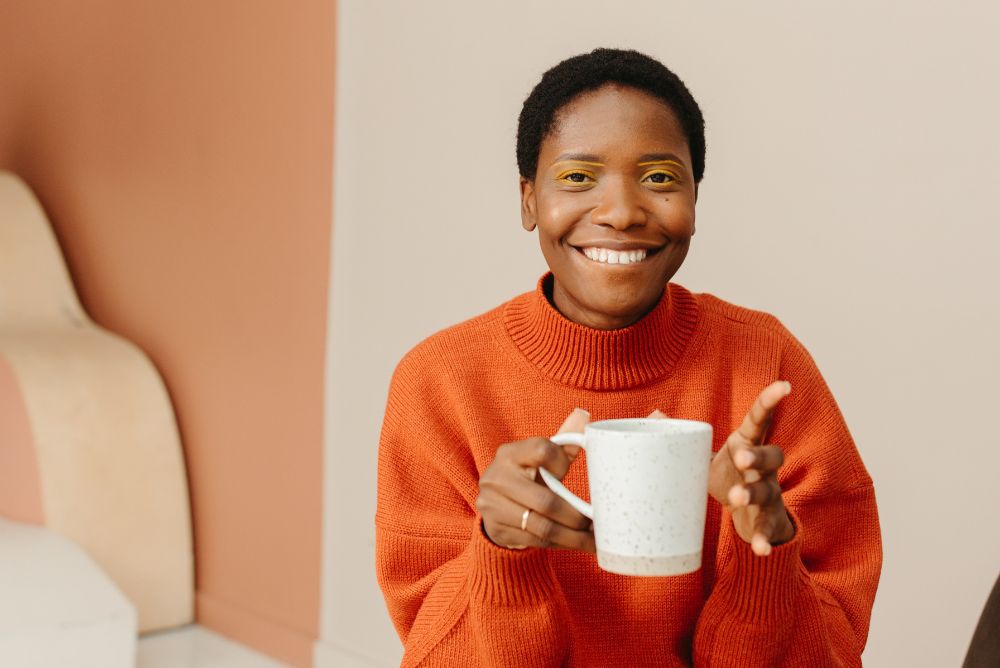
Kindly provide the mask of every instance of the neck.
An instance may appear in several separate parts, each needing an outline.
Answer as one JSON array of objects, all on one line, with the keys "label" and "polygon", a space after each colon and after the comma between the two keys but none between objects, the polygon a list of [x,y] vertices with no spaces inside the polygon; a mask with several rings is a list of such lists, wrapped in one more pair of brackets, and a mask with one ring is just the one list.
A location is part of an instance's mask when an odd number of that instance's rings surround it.
[{"label": "neck", "polygon": [[648,303],[644,303],[630,309],[624,313],[608,313],[594,310],[582,304],[563,288],[561,284],[553,278],[553,283],[550,294],[546,289],[546,296],[555,309],[567,319],[583,326],[600,330],[610,330],[621,329],[631,326],[647,315],[659,302],[662,296],[662,290]]}]

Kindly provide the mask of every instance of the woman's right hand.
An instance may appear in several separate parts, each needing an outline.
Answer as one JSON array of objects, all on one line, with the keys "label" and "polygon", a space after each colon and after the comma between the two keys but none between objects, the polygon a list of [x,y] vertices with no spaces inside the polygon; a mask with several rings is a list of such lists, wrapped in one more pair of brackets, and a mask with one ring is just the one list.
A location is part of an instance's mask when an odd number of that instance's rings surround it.
[{"label": "woman's right hand", "polygon": [[[544,467],[560,480],[565,476],[570,465],[579,452],[579,446],[558,446],[546,438],[536,437],[501,445],[497,450],[495,458],[481,476],[477,507],[483,519],[483,529],[487,537],[495,544],[512,549],[522,549],[526,547],[552,547],[596,552],[591,521],[550,490],[537,476],[537,468]],[[589,413],[579,408],[573,411],[557,432],[582,432],[589,419]],[[530,511],[525,522],[525,511]]]}]

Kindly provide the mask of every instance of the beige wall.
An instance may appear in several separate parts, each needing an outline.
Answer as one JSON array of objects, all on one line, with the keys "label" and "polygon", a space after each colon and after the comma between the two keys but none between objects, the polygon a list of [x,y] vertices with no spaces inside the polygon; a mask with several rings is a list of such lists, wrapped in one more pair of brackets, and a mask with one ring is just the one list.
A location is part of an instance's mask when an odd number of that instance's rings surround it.
[{"label": "beige wall", "polygon": [[374,581],[372,548],[377,436],[389,374],[402,353],[424,336],[531,288],[544,267],[536,241],[519,227],[513,136],[520,103],[543,70],[561,58],[601,45],[636,47],[661,58],[687,80],[708,120],[708,172],[700,194],[698,235],[676,280],[690,288],[777,314],[812,351],[835,393],[877,486],[885,545],[885,564],[865,660],[871,666],[958,666],[1000,563],[1000,542],[992,499],[1000,448],[994,421],[1000,363],[995,341],[1000,319],[1000,233],[993,200],[1000,173],[999,95],[1000,53],[996,48],[1000,9],[988,3],[826,3],[615,3],[594,0],[571,3],[343,3],[339,9],[339,34],[335,230],[328,368],[326,506],[322,637],[329,649],[328,666],[353,655],[358,665],[392,665],[401,655]]},{"label": "beige wall", "polygon": [[281,3],[164,1],[134,3],[121,0],[32,3],[0,0],[0,167],[19,173],[35,190],[53,222],[84,305],[97,322],[139,344],[159,367],[172,397],[184,443],[191,488],[197,570],[197,613],[200,622],[295,665],[309,665],[318,628],[320,594],[323,384],[331,198],[334,38],[333,0]]}]

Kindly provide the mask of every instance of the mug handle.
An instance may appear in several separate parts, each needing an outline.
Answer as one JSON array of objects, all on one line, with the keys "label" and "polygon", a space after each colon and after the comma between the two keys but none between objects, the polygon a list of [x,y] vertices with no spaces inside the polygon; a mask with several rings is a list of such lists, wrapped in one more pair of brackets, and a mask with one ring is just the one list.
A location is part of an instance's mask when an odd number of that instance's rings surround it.
[{"label": "mug handle", "polygon": [[[588,518],[593,520],[593,508],[591,504],[584,501],[570,491],[553,475],[541,466],[538,471],[545,484],[556,494],[566,501],[575,509]],[[558,445],[575,445],[585,448],[584,433],[568,432],[554,435],[549,440]]]}]

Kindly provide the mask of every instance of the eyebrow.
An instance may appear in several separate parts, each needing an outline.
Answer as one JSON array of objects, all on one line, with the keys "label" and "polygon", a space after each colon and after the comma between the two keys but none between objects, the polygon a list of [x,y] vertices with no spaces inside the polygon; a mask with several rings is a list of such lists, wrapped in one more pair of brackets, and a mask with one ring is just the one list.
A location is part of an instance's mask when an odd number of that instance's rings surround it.
[{"label": "eyebrow", "polygon": [[568,161],[587,162],[597,165],[603,165],[600,161],[600,157],[592,154],[585,154],[567,153],[559,156],[554,160],[552,164]]},{"label": "eyebrow", "polygon": [[640,157],[638,164],[641,165],[651,164],[661,162],[674,162],[682,167],[686,167],[685,163],[676,155],[669,153],[663,153],[661,154],[647,154]]},{"label": "eyebrow", "polygon": [[579,160],[574,160],[562,160],[554,162],[550,165],[550,169],[560,169],[566,165],[583,166],[599,168],[604,167],[604,163]]},{"label": "eyebrow", "polygon": [[[669,162],[673,162],[686,169],[686,165],[683,160],[674,154],[670,153],[655,153],[641,155],[638,162],[638,166],[643,166],[656,163]],[[559,156],[553,161],[552,166],[564,162],[576,162],[587,163],[597,166],[603,166],[600,156],[592,154],[565,153]]]}]

